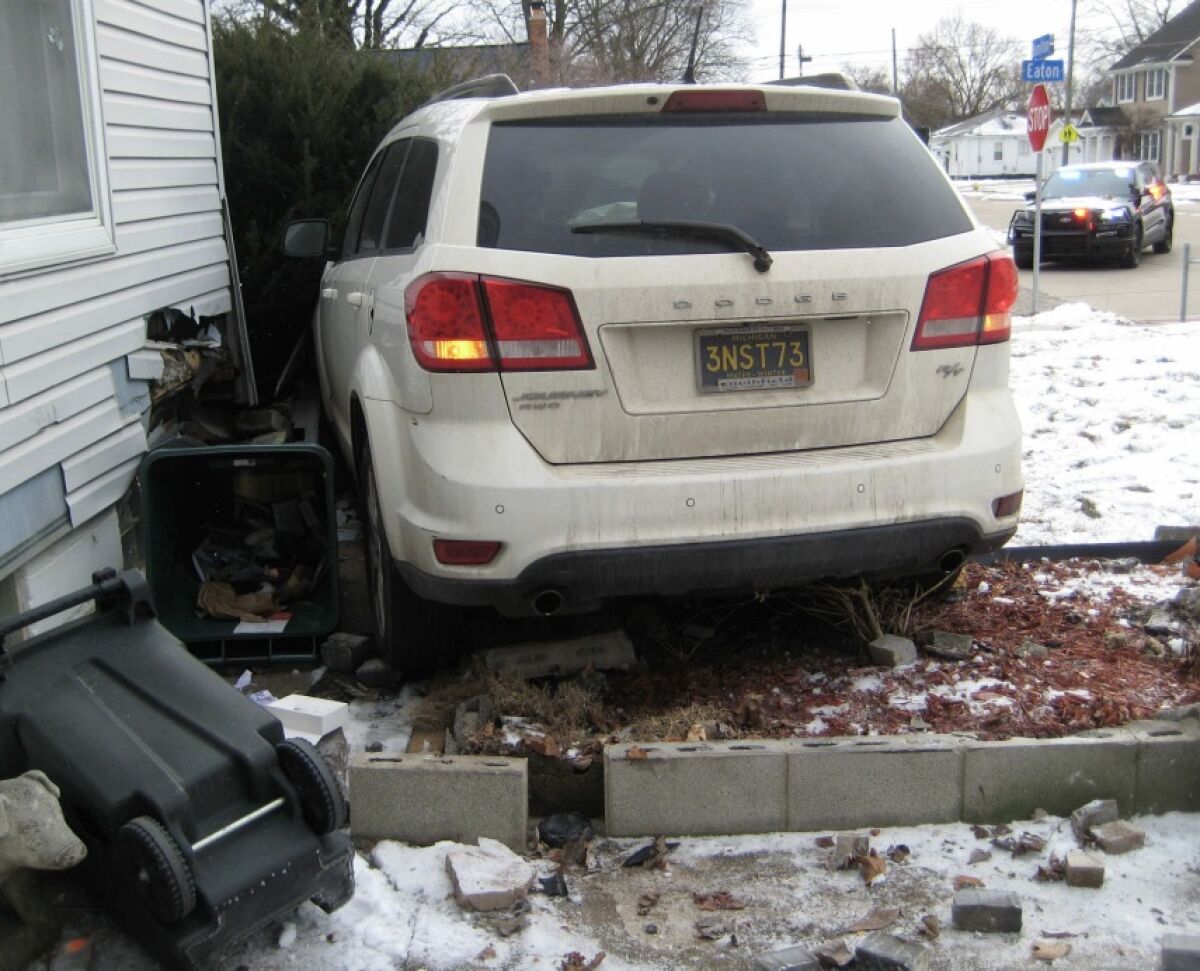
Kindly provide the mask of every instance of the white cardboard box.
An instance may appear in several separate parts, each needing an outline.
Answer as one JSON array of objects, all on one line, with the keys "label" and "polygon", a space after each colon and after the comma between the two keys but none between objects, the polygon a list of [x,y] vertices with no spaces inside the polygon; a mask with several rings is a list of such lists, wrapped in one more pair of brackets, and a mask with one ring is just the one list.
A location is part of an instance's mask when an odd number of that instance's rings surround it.
[{"label": "white cardboard box", "polygon": [[349,720],[349,711],[346,703],[297,694],[293,694],[264,706],[281,721],[288,735],[299,734],[305,737],[319,739],[341,727],[347,727]]}]

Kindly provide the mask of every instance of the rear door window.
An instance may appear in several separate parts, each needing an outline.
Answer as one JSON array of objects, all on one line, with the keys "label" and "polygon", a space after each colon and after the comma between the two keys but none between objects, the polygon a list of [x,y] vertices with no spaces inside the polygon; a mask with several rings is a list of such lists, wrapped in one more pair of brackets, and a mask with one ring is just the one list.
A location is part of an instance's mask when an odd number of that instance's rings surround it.
[{"label": "rear door window", "polygon": [[366,208],[384,153],[380,152],[372,158],[357,189],[349,211],[342,247],[342,260],[347,259],[354,255]]},{"label": "rear door window", "polygon": [[372,255],[382,247],[387,216],[404,166],[410,140],[406,139],[391,144],[387,148],[367,204],[355,250],[356,255]]},{"label": "rear door window", "polygon": [[385,250],[408,249],[416,247],[425,235],[437,164],[438,154],[436,142],[426,139],[413,139],[393,200],[391,213],[388,221],[384,246]]},{"label": "rear door window", "polygon": [[903,246],[971,231],[972,225],[961,203],[925,149],[902,120],[848,116],[656,117],[593,118],[493,124],[490,131],[482,184],[478,237],[479,246],[596,257],[728,251],[728,247],[711,241],[598,232],[572,233],[572,227],[607,223],[697,221],[734,225],[769,250],[805,250]]}]

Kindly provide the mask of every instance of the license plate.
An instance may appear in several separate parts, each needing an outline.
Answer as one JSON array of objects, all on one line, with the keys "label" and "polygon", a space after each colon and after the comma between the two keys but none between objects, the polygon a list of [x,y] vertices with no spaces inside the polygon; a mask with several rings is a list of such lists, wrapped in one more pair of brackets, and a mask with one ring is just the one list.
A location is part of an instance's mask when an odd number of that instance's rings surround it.
[{"label": "license plate", "polygon": [[809,329],[803,325],[762,328],[736,328],[696,332],[697,369],[699,389],[702,393],[753,390],[773,390],[803,387],[813,384]]}]

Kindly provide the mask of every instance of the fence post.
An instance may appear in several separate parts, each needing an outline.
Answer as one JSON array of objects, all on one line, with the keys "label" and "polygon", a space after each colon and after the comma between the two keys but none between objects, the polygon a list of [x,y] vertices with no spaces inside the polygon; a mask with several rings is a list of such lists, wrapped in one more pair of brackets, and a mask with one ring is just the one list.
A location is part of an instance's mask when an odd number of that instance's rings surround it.
[{"label": "fence post", "polygon": [[1180,323],[1186,320],[1190,263],[1190,243],[1185,243],[1183,250],[1183,270],[1180,311]]}]

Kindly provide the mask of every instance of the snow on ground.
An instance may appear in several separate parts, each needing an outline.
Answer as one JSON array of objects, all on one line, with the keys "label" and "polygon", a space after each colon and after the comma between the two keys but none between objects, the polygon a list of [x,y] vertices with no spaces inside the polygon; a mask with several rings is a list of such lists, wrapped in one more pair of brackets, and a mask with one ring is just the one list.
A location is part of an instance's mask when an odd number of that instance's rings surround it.
[{"label": "snow on ground", "polygon": [[1027,485],[1016,545],[1031,545],[1152,539],[1156,526],[1195,523],[1200,507],[1200,450],[1195,447],[1195,429],[1200,426],[1200,323],[1137,325],[1080,304],[1068,304],[1030,318],[1014,319],[1011,382],[1024,432],[1023,462]]}]

